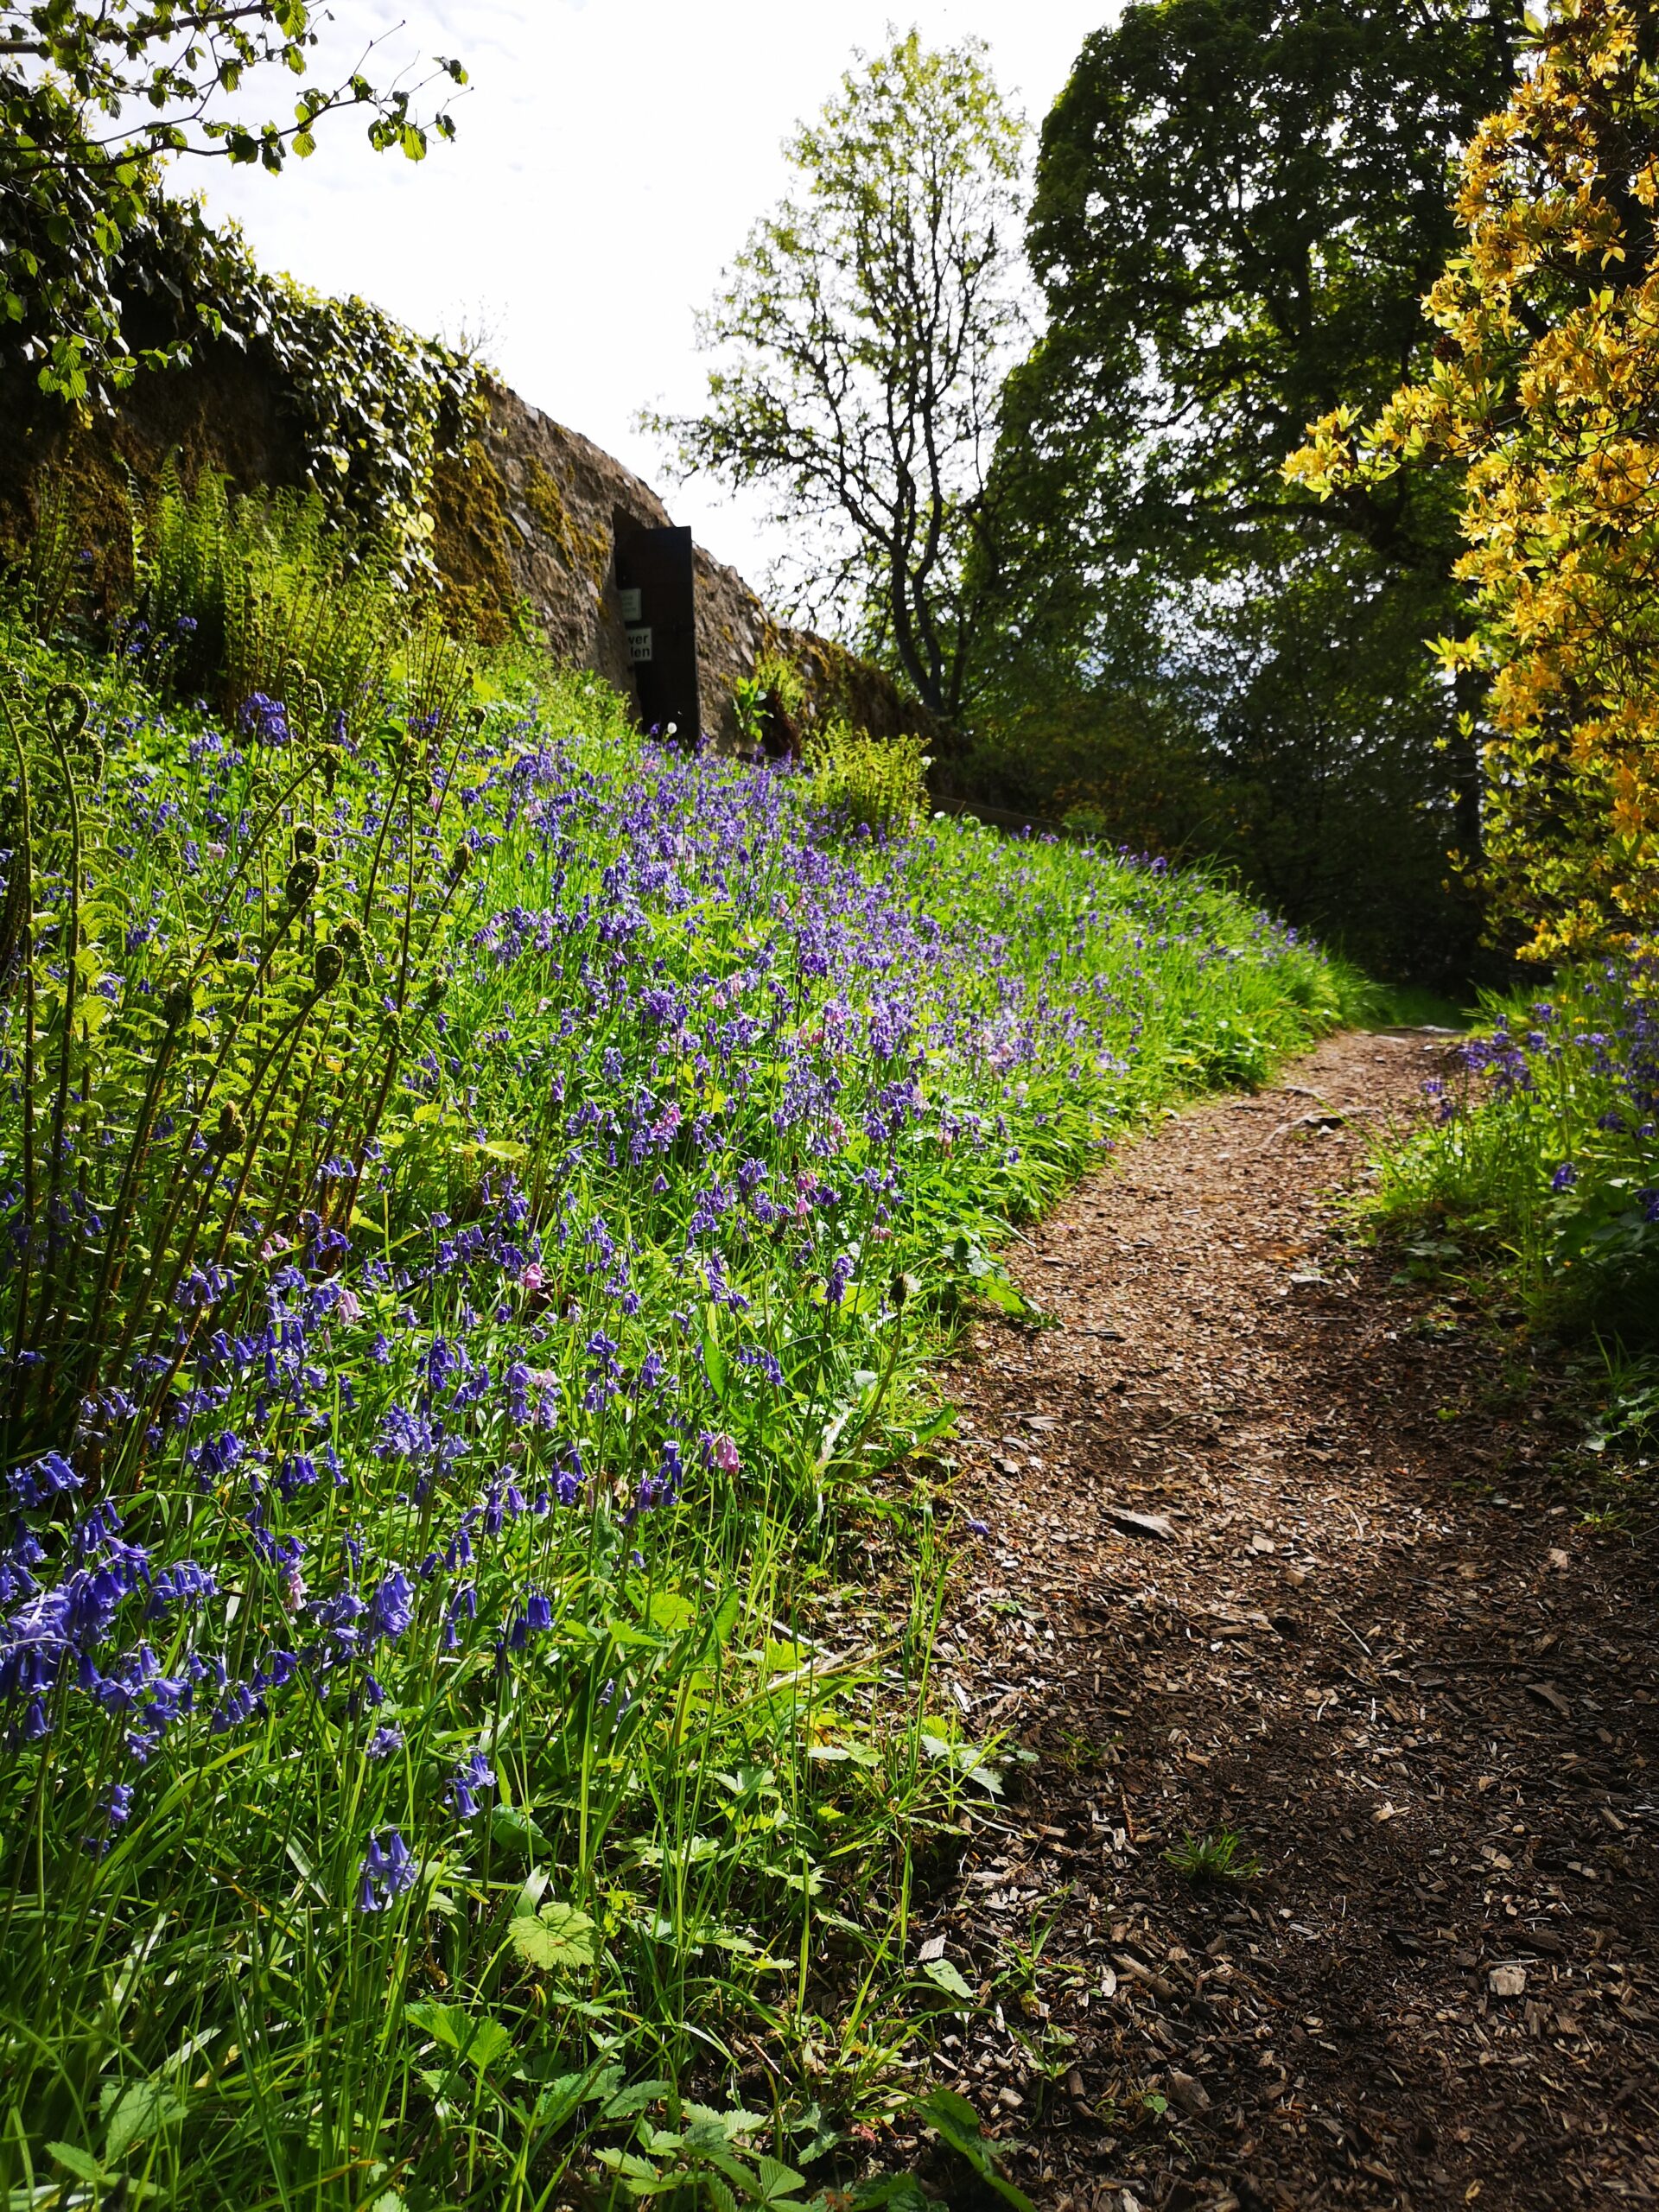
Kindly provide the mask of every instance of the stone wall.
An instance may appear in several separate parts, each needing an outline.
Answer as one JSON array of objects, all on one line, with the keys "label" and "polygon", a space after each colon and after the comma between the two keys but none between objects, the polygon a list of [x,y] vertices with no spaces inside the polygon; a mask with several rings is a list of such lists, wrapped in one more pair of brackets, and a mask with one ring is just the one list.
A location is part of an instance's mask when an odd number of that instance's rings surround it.
[{"label": "stone wall", "polygon": [[[489,424],[465,455],[441,464],[434,488],[435,554],[459,623],[497,637],[524,610],[560,659],[599,671],[630,697],[635,696],[613,576],[618,521],[653,528],[672,519],[654,490],[595,445],[499,385],[491,388]],[[127,483],[152,483],[169,453],[177,453],[188,480],[205,466],[223,469],[240,490],[302,484],[305,457],[274,365],[257,351],[204,344],[193,366],[139,378],[115,416],[80,428],[15,364],[0,369],[0,537],[21,538],[32,523],[35,490],[43,467],[71,472],[81,528],[95,556],[85,580],[105,605],[118,604],[130,578]],[[732,688],[768,650],[783,652],[800,667],[814,709],[842,712],[880,737],[918,729],[943,742],[925,715],[887,677],[831,641],[776,623],[743,577],[698,547],[696,556],[702,715],[705,734],[725,742],[737,735]]]},{"label": "stone wall", "polygon": [[[468,467],[498,478],[508,533],[508,559],[517,590],[558,657],[598,671],[626,693],[632,690],[625,632],[614,588],[614,545],[618,523],[661,528],[673,518],[654,490],[588,439],[560,425],[508,390],[493,392],[488,437]],[[928,716],[885,675],[830,640],[779,624],[742,576],[698,547],[696,553],[699,669],[703,731],[728,742],[737,734],[732,688],[766,652],[783,652],[800,668],[812,704],[820,712],[842,711],[880,737],[931,729]]]}]

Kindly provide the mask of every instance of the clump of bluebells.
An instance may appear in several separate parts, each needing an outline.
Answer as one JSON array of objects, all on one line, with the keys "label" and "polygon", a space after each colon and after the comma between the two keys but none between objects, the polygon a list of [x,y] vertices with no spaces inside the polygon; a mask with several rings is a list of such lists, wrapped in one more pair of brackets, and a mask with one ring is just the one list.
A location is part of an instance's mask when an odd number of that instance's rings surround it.
[{"label": "clump of bluebells", "polygon": [[1540,1308],[1617,1326],[1650,1324],[1652,1292],[1659,1282],[1659,953],[1646,951],[1563,972],[1543,995],[1533,993],[1492,1003],[1487,1024],[1458,1047],[1450,1071],[1427,1084],[1427,1124],[1384,1155],[1377,1203],[1385,1217],[1404,1221],[1431,1217],[1467,1231],[1499,1250],[1516,1291]]},{"label": "clump of bluebells", "polygon": [[[1336,985],[1319,954],[1220,892],[1126,858],[950,824],[851,842],[791,776],[644,747],[598,686],[569,679],[436,733],[405,721],[370,744],[312,746],[265,694],[228,723],[139,711],[115,677],[92,704],[108,765],[88,811],[111,854],[87,988],[147,1048],[108,1061],[98,1112],[60,1116],[54,1169],[10,1120],[11,1436],[0,1522],[0,1849],[11,1904],[18,2140],[78,2141],[73,2065],[38,2056],[86,2033],[74,1989],[124,1975],[128,2072],[149,2080],[180,2046],[215,2050],[182,2138],[206,2173],[240,2105],[249,2006],[267,2044],[302,2053],[315,2029],[284,1976],[352,1989],[372,2016],[442,1987],[445,2023],[485,2005],[533,2074],[613,2036],[591,1994],[604,1981],[620,2018],[677,1997],[652,2048],[691,2064],[696,2006],[770,2005],[832,1874],[900,1858],[910,1810],[817,1757],[856,1726],[867,1745],[917,1718],[807,1687],[781,1635],[926,1415],[919,1371],[953,1296],[986,1277],[985,1247],[1156,1103],[1205,1077],[1207,1037],[1290,1050],[1333,1018]],[[375,2082],[317,2120],[302,2104],[266,2123],[296,2158],[358,2159],[367,2103],[387,2114],[376,2156],[457,2182],[448,2133],[466,2118],[448,2059],[375,2026]],[[589,2011],[548,2005],[502,1920],[531,1861],[577,1915]],[[531,2117],[470,2149],[469,2202],[537,2201],[559,2132]],[[28,1086],[16,992],[2,1033],[16,1110]],[[67,1318],[40,1320],[48,1256],[55,1283],[79,1286]],[[162,1198],[134,1198],[130,1159],[165,1164]],[[35,1377],[54,1349],[75,1359],[73,1397]],[[48,982],[75,928],[24,948]]]}]

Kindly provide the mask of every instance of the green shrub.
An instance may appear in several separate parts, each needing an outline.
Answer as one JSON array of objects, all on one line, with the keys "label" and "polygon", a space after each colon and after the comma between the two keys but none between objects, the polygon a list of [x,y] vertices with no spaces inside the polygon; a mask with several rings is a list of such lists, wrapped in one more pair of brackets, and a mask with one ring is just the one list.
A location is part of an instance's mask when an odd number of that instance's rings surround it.
[{"label": "green shrub", "polygon": [[752,747],[763,740],[770,704],[774,700],[791,722],[798,724],[808,705],[805,685],[798,665],[782,655],[767,652],[758,658],[749,677],[738,679],[734,685],[734,704],[741,741]]},{"label": "green shrub", "polygon": [[1535,1316],[1659,1334],[1659,953],[1563,971],[1545,996],[1489,999],[1483,1031],[1459,1048],[1448,1072],[1429,1084],[1433,1120],[1383,1150],[1374,1207],[1380,1220],[1398,1228],[1434,1224],[1488,1255]]},{"label": "green shrub", "polygon": [[926,769],[931,765],[920,738],[907,736],[880,741],[837,716],[811,735],[806,754],[812,798],[837,823],[885,833],[902,832],[913,827],[925,812],[927,802]]},{"label": "green shrub", "polygon": [[232,713],[254,696],[283,702],[290,722],[308,717],[319,739],[339,721],[354,737],[366,726],[391,683],[399,647],[414,616],[390,543],[358,537],[330,527],[320,497],[289,492],[233,497],[225,479],[208,472],[188,492],[169,463],[146,510],[134,510],[136,606],[124,633],[128,651],[177,696],[207,696]]},{"label": "green shrub", "polygon": [[[11,765],[3,973],[11,1079],[0,1103],[0,1153],[16,1172],[0,1208],[11,1267],[0,1313],[13,1360],[0,1403],[0,1430],[10,1454],[65,1445],[102,1382],[137,1363],[159,1414],[184,1357],[171,1351],[181,1302],[242,1271],[262,1233],[310,1208],[325,1238],[351,1216],[356,1180],[327,1186],[326,1162],[372,1147],[407,1056],[418,1050],[442,994],[448,929],[465,873],[448,782],[464,703],[443,668],[419,657],[361,747],[332,741],[320,715],[290,715],[280,699],[252,700],[231,729],[102,713],[103,735],[89,724],[87,695],[40,659],[0,671],[0,730]],[[203,854],[205,840],[233,838],[232,867]]]}]

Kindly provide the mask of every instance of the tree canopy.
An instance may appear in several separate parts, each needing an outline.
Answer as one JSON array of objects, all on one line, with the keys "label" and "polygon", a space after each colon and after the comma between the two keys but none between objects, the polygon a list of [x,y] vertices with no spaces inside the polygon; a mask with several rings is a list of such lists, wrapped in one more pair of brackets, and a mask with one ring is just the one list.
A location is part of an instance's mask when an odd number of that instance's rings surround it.
[{"label": "tree canopy", "polygon": [[1287,474],[1340,500],[1433,465],[1462,490],[1465,551],[1456,565],[1477,609],[1472,633],[1443,641],[1446,664],[1473,673],[1484,688],[1487,880],[1503,916],[1531,932],[1528,950],[1541,959],[1643,938],[1659,924],[1659,25],[1650,10],[1620,0],[1561,0],[1536,37],[1534,64],[1508,104],[1478,131],[1464,162],[1458,209],[1464,240],[1427,300],[1439,339],[1426,372],[1402,387],[1369,423],[1353,404],[1325,415]]},{"label": "tree canopy", "polygon": [[[1344,484],[1322,505],[1281,473],[1310,416],[1346,402],[1375,408],[1430,352],[1420,304],[1456,239],[1450,200],[1459,150],[1513,82],[1512,27],[1497,0],[1142,0],[1090,39],[1042,133],[1028,250],[1048,308],[1046,331],[1011,377],[988,509],[996,518],[997,621],[986,632],[984,682],[1027,804],[1094,804],[1088,729],[1124,765],[1122,732],[1156,699],[1185,747],[1185,782],[1198,796],[1178,849],[1221,851],[1301,919],[1332,929],[1386,966],[1421,963],[1437,929],[1445,963],[1463,962],[1474,933],[1466,899],[1446,889],[1447,848],[1478,839],[1474,749],[1459,737],[1457,692],[1411,641],[1458,626],[1456,486],[1428,467]],[[1043,718],[1070,729],[1064,779],[1046,755]],[[1122,832],[1154,834],[1163,801]]]},{"label": "tree canopy", "polygon": [[[1118,556],[1147,550],[1166,567],[1198,574],[1255,556],[1262,528],[1304,527],[1311,505],[1285,484],[1279,469],[1310,417],[1345,400],[1380,403],[1427,347],[1419,305],[1455,240],[1448,197],[1456,156],[1479,121],[1507,95],[1513,65],[1509,8],[1490,0],[1148,0],[1090,38],[1043,132],[1029,249],[1049,307],[1049,332],[1014,381],[1012,452],[1072,480],[1075,524],[1103,524]],[[1452,503],[1439,486],[1404,475],[1384,486],[1354,486],[1338,516],[1393,563],[1440,566]]]},{"label": "tree canopy", "polygon": [[785,148],[798,188],[755,226],[699,328],[702,343],[716,356],[701,416],[651,420],[676,441],[683,469],[706,469],[734,486],[762,486],[796,537],[798,582],[804,607],[821,615],[828,609],[869,652],[896,664],[929,709],[952,716],[965,705],[987,594],[969,578],[969,554],[987,528],[986,493],[1001,382],[1020,326],[1018,265],[1022,126],[1001,102],[976,41],[931,53],[913,32],[874,58],[861,53],[817,123],[800,128]]},{"label": "tree canopy", "polygon": [[144,365],[176,354],[179,346],[144,349],[130,345],[114,269],[124,244],[149,220],[163,164],[176,155],[213,156],[280,172],[290,153],[302,158],[314,149],[318,124],[345,110],[365,112],[371,144],[423,158],[431,134],[453,137],[453,119],[441,110],[423,123],[415,104],[428,84],[467,80],[460,61],[443,58],[420,84],[376,84],[365,71],[374,48],[334,84],[302,84],[289,114],[251,122],[232,107],[251,76],[276,70],[303,80],[318,35],[304,0],[6,0],[0,6],[0,315],[37,368],[40,385],[75,404],[109,397]]}]

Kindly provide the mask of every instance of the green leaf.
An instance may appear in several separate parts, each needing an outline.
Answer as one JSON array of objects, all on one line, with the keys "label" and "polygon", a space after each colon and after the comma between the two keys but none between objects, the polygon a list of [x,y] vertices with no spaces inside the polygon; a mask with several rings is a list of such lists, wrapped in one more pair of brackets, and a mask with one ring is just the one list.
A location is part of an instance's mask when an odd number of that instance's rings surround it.
[{"label": "green leaf", "polygon": [[523,1960],[539,1970],[550,1970],[563,1967],[592,1967],[597,1957],[596,1925],[591,1917],[567,1904],[544,1903],[537,1916],[517,1916],[509,1923],[508,1938]]},{"label": "green leaf", "polygon": [[498,1805],[493,1810],[491,1818],[491,1836],[495,1844],[505,1850],[513,1851],[525,1859],[531,1859],[535,1846],[548,1840],[532,1817],[520,1808]]},{"label": "green leaf", "polygon": [[915,2112],[924,2123],[968,2162],[981,2178],[1018,2212],[1035,2212],[1029,2199],[998,2171],[988,2147],[982,2139],[978,2115],[967,2100],[943,2087],[935,2088],[915,2106]]},{"label": "green leaf", "polygon": [[419,2000],[404,2005],[405,2020],[469,2063],[480,2072],[512,2052],[513,2037],[505,2025],[489,2015],[474,2015],[462,2006]]},{"label": "green leaf", "polygon": [[974,2002],[975,1993],[955,1965],[947,1959],[940,1958],[924,1961],[922,1967],[923,1974],[944,1993],[967,2004]]},{"label": "green leaf", "polygon": [[86,2151],[60,2141],[51,2141],[45,2146],[52,2158],[78,2178],[92,2185],[112,2186],[120,2177],[103,2168]]},{"label": "green leaf", "polygon": [[135,2082],[124,2088],[109,2083],[105,2089],[116,2091],[108,2106],[105,2124],[105,2157],[113,2164],[132,2145],[183,2118],[186,2106],[174,2092],[157,2081]]},{"label": "green leaf", "polygon": [[648,1625],[674,1635],[682,1632],[696,1618],[696,1608],[693,1601],[678,1592],[669,1590],[658,1590],[652,1592],[643,1609],[643,1617]]},{"label": "green leaf", "polygon": [[721,2141],[734,2141],[752,2134],[769,2124],[766,2116],[741,2107],[724,2111],[688,2101],[682,2107],[687,2121],[700,2129],[713,2129]]},{"label": "green leaf", "polygon": [[854,2190],[851,2202],[855,2212],[930,2212],[931,2202],[913,2176],[902,2175],[880,2177],[860,2184]]},{"label": "green leaf", "polygon": [[1034,1310],[1013,1283],[999,1274],[988,1274],[981,1280],[978,1294],[988,1302],[1000,1309],[1015,1316],[1029,1315]]},{"label": "green leaf", "polygon": [[674,2084],[665,2079],[652,2079],[625,2086],[613,2092],[606,2101],[602,2107],[602,2115],[607,2120],[630,2117],[647,2106],[671,2094]]},{"label": "green leaf", "polygon": [[767,2155],[761,2154],[757,2160],[757,2170],[765,2195],[763,2202],[772,2204],[804,2186],[804,2177]]}]

